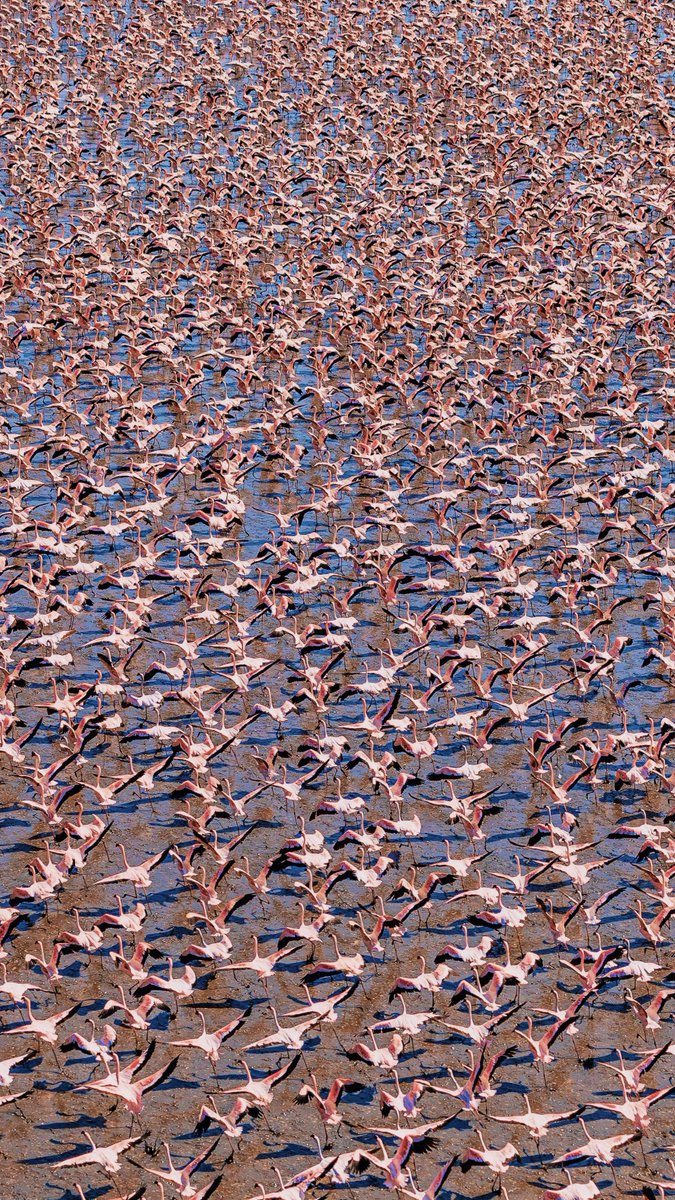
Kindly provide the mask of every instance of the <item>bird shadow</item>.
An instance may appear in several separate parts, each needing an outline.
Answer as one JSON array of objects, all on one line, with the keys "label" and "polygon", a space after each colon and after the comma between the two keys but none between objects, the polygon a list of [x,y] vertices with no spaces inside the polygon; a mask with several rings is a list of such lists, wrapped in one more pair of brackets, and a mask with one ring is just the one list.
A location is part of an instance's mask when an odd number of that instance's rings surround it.
[{"label": "bird shadow", "polygon": [[310,1147],[293,1142],[289,1142],[279,1149],[275,1150],[270,1150],[263,1153],[259,1152],[257,1156],[257,1160],[283,1159],[295,1157],[305,1156],[313,1152]]}]

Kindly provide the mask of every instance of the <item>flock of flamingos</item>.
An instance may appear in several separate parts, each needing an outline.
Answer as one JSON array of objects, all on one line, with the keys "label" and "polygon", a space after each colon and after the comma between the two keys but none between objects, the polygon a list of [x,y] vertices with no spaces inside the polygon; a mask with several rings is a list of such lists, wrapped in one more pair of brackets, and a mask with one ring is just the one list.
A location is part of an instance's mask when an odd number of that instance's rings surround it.
[{"label": "flock of flamingos", "polygon": [[675,1192],[675,707],[674,243],[675,11],[670,0],[325,0],[32,0],[4,6],[0,42],[0,1159],[3,1198],[302,1200],[503,1196],[508,1200],[664,1199]]}]

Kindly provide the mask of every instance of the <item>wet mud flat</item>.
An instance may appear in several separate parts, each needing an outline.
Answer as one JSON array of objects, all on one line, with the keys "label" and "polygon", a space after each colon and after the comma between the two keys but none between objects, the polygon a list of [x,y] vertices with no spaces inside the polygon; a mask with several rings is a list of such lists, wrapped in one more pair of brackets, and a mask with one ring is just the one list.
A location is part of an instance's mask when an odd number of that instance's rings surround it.
[{"label": "wet mud flat", "polygon": [[[434,1196],[485,1197],[502,1187],[511,1199],[665,1195],[675,1189],[672,912],[675,862],[672,265],[673,5],[457,4],[72,4],[9,5],[0,45],[0,844],[0,1060],[26,1058],[0,1071],[0,1193],[20,1197],[217,1197]],[[539,1142],[527,1130],[528,1110],[551,1118]],[[97,1149],[120,1145],[107,1170]]]}]

